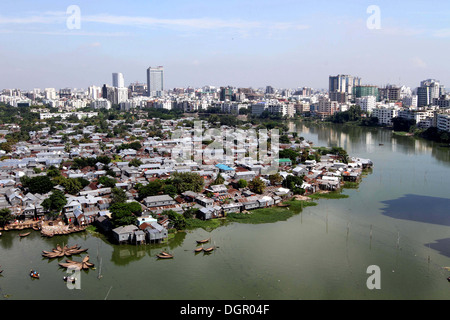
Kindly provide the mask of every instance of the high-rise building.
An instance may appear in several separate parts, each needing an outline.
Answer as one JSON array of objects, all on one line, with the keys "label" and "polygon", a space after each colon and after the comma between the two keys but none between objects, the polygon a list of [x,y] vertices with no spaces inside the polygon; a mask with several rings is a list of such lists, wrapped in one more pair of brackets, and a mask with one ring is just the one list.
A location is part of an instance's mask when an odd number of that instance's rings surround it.
[{"label": "high-rise building", "polygon": [[361,79],[357,77],[355,77],[348,75],[339,75],[335,76],[329,76],[329,93],[346,93],[348,98],[348,99],[352,100],[353,91],[353,87],[362,85],[361,84]]},{"label": "high-rise building", "polygon": [[271,86],[266,86],[266,88],[265,93],[268,94],[274,94],[275,92],[274,88]]},{"label": "high-rise building", "polygon": [[418,103],[418,107],[421,107],[429,105],[433,103],[433,99],[438,99],[444,92],[444,86],[440,85],[439,81],[432,79],[426,79],[428,80],[421,81],[420,85],[417,89]]},{"label": "high-rise building", "polygon": [[401,89],[403,88],[393,85],[387,85],[383,88],[379,88],[379,100],[384,101],[384,100],[391,101],[396,102],[394,101],[399,101],[401,98]]},{"label": "high-rise building", "polygon": [[364,111],[369,113],[373,112],[372,111],[376,106],[376,100],[377,100],[376,96],[371,95],[369,96],[365,96],[356,98],[356,104],[360,106],[363,112]]},{"label": "high-rise building", "polygon": [[112,86],[118,88],[123,88],[124,86],[124,78],[122,73],[113,73],[112,76]]},{"label": "high-rise building", "polygon": [[228,86],[229,87],[221,87],[220,90],[220,101],[232,101],[233,94],[233,90],[232,87]]},{"label": "high-rise building", "polygon": [[148,96],[153,97],[151,96],[155,96],[159,97],[163,95],[164,87],[164,80],[163,73],[164,75],[164,70],[162,66],[159,66],[155,68],[149,67],[147,70],[147,86]]},{"label": "high-rise building", "polygon": [[353,92],[354,98],[358,98],[362,97],[373,96],[378,97],[378,88],[377,86],[367,85],[359,85],[353,87]]}]

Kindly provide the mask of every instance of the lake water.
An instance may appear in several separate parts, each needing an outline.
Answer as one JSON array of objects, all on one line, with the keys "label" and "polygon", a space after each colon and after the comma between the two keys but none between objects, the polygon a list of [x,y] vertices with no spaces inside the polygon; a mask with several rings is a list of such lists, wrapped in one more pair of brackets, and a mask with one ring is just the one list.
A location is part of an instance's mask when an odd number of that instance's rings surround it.
[{"label": "lake water", "polygon": [[[196,299],[221,300],[374,299],[450,299],[450,284],[446,279],[450,274],[444,267],[450,267],[450,225],[449,221],[450,151],[428,141],[395,136],[385,129],[291,123],[289,128],[318,146],[340,146],[346,149],[349,155],[370,158],[374,163],[373,172],[366,176],[358,189],[345,189],[350,198],[332,200],[320,199],[317,206],[305,208],[302,213],[282,222],[256,225],[231,223],[209,232],[201,229],[186,233],[180,233],[166,245],[112,245],[102,238],[85,233],[43,239],[37,231],[25,238],[20,238],[17,231],[4,232],[0,239],[0,269],[5,270],[0,276],[0,293],[2,299],[88,299],[163,300]],[[41,256],[42,250],[50,250],[58,244],[78,245],[88,249],[89,256],[96,269],[81,272],[77,288],[71,288],[61,279],[68,273],[57,265],[65,260],[49,260]],[[196,240],[210,237],[218,249],[209,255],[195,254]],[[366,284],[368,277],[367,268],[372,265],[379,266],[381,289],[369,290]],[[155,256],[162,250],[174,253],[174,260],[158,260]],[[38,269],[41,279],[31,279],[28,275],[30,269]],[[70,258],[80,262],[85,254]]]}]

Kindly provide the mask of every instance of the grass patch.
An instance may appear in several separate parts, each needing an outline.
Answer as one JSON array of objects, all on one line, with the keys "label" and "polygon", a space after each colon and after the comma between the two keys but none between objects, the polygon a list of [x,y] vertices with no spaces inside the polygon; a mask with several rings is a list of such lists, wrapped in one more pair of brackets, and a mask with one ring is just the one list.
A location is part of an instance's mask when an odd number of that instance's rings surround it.
[{"label": "grass patch", "polygon": [[413,134],[409,132],[401,131],[393,131],[393,134],[399,136],[413,136]]},{"label": "grass patch", "polygon": [[304,207],[313,206],[317,205],[316,203],[309,201],[294,200],[290,200],[283,203],[289,205],[289,207],[276,207],[262,208],[249,211],[249,213],[227,213],[227,221],[237,222],[242,223],[257,224],[264,223],[271,223],[281,221],[285,221],[294,215],[300,213]]},{"label": "grass patch", "polygon": [[343,185],[343,188],[352,189],[357,189],[359,186],[359,182],[357,182],[345,181]]},{"label": "grass patch", "polygon": [[321,199],[338,199],[347,198],[350,196],[348,195],[342,194],[338,192],[333,191],[333,192],[320,193],[316,193],[307,196],[314,200]]}]

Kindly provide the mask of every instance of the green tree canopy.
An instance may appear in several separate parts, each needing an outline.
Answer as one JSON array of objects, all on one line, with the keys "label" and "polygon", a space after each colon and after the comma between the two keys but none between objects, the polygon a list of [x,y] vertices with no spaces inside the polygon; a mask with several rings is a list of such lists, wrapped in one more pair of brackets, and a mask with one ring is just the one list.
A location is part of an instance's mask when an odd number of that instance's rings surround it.
[{"label": "green tree canopy", "polygon": [[172,223],[174,228],[177,230],[181,230],[185,228],[186,226],[186,222],[185,217],[181,214],[179,214],[172,210],[167,210],[162,212],[163,215],[167,215],[169,219]]},{"label": "green tree canopy", "polygon": [[266,186],[264,182],[258,177],[254,177],[248,184],[248,186],[251,191],[255,193],[262,194],[264,191]]},{"label": "green tree canopy", "polygon": [[64,207],[67,203],[67,200],[64,193],[59,190],[53,190],[53,191],[49,197],[43,201],[41,205],[47,210],[53,212],[60,212]]},{"label": "green tree canopy", "polygon": [[102,176],[98,178],[97,182],[107,188],[112,188],[116,186],[117,180],[113,178],[111,178],[107,176]]},{"label": "green tree canopy", "polygon": [[177,188],[178,195],[186,191],[201,192],[203,188],[204,184],[204,178],[197,173],[193,172],[173,172],[171,179],[166,183],[171,184]]},{"label": "green tree canopy", "polygon": [[237,187],[239,188],[243,188],[247,187],[248,183],[245,179],[240,179],[237,183]]},{"label": "green tree canopy", "polygon": [[50,177],[46,176],[39,176],[33,177],[31,178],[27,176],[23,176],[22,178],[21,176],[21,182],[23,187],[28,189],[30,193],[35,193],[44,194],[50,192],[53,188],[54,187]]},{"label": "green tree canopy", "polygon": [[133,213],[132,209],[135,209],[134,205],[131,205],[127,203],[121,203],[117,202],[119,203],[113,203],[109,208],[110,213],[111,211],[111,222],[115,228],[119,227],[120,226],[131,225],[135,225],[137,222],[137,218],[135,214]]},{"label": "green tree canopy", "polygon": [[3,226],[9,223],[9,221],[13,220],[14,218],[11,213],[11,210],[8,208],[2,208],[4,209],[0,209],[0,225]]},{"label": "green tree canopy", "polygon": [[118,203],[124,203],[127,199],[126,193],[125,192],[122,188],[114,187],[111,190],[111,204]]}]

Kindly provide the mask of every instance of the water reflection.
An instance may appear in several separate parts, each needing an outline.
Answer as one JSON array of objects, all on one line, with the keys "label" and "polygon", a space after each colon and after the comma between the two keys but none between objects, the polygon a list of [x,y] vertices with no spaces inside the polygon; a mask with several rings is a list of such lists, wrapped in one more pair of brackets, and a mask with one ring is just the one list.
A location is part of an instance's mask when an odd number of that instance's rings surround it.
[{"label": "water reflection", "polygon": [[439,253],[448,257],[450,257],[450,238],[445,238],[447,239],[442,239],[436,240],[432,243],[425,244],[425,246],[435,250],[439,252]]},{"label": "water reflection", "polygon": [[297,133],[299,137],[303,137],[307,140],[311,140],[316,144],[323,146],[340,146],[347,150],[349,154],[364,147],[366,153],[383,152],[389,152],[400,153],[408,155],[423,155],[430,154],[436,159],[450,166],[450,148],[443,148],[437,143],[423,139],[406,136],[395,135],[390,129],[375,127],[366,127],[351,125],[291,121],[288,123],[289,131]]},{"label": "water reflection", "polygon": [[162,251],[169,251],[173,250],[178,247],[181,246],[186,236],[186,232],[178,232],[167,243],[157,244],[131,245],[111,245],[113,249],[111,260],[115,265],[121,265],[121,266],[130,264],[132,262],[140,260],[147,256],[154,257]]},{"label": "water reflection", "polygon": [[408,194],[398,199],[381,201],[388,206],[381,212],[385,215],[397,219],[409,220],[418,222],[435,224],[440,225],[450,226],[450,213],[448,209],[450,206],[450,199],[418,195]]}]

